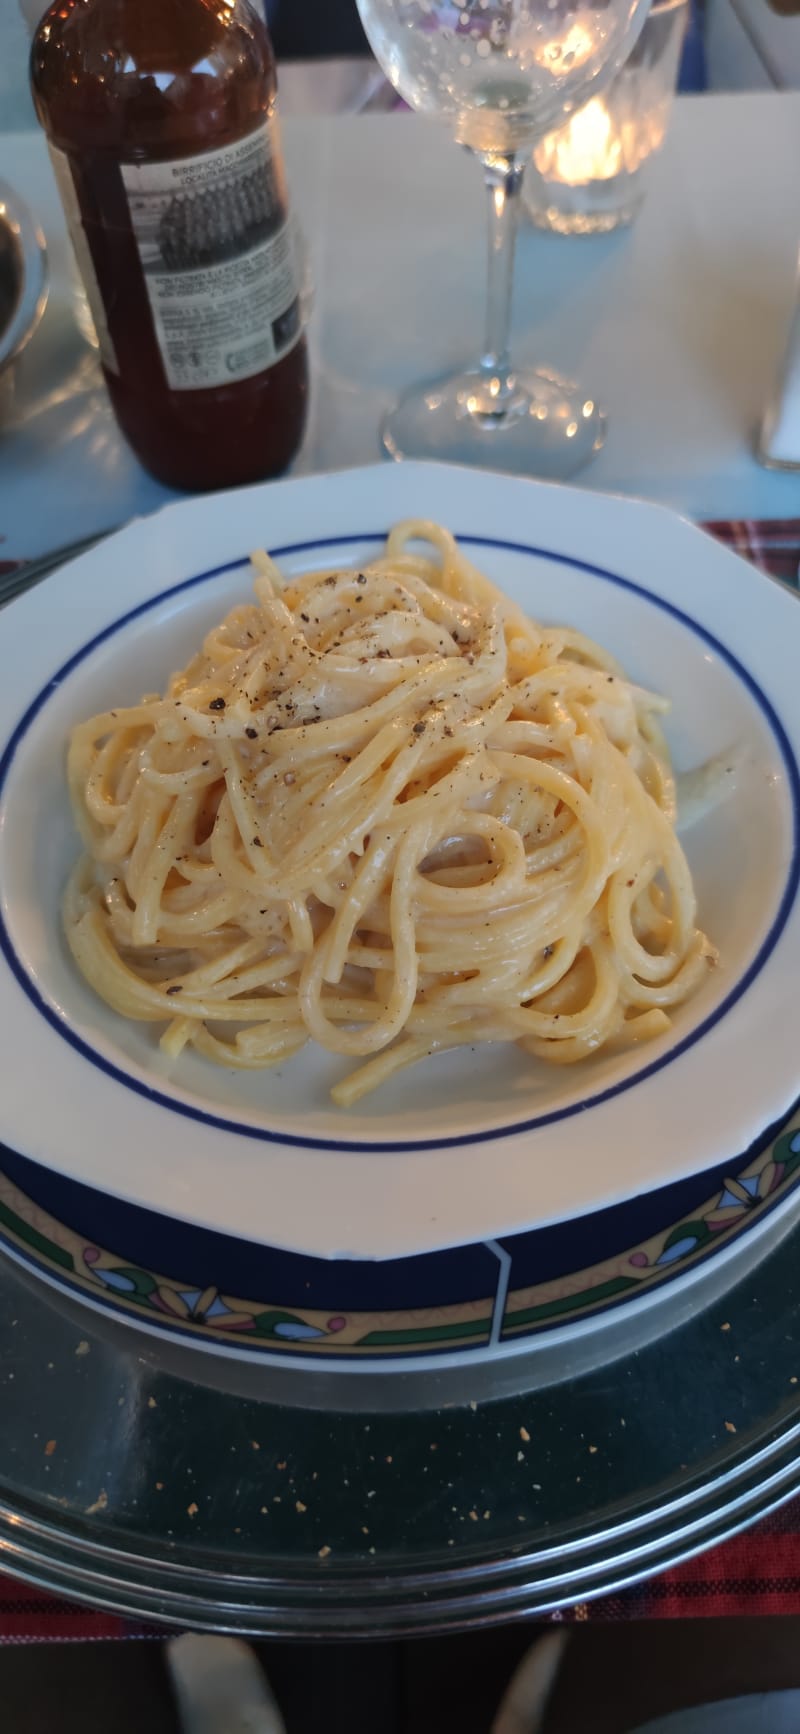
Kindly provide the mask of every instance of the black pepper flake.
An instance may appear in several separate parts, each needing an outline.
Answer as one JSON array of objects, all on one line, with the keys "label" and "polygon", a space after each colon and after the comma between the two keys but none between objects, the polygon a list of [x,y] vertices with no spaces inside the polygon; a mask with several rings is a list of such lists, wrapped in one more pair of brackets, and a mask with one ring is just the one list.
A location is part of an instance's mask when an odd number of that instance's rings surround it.
[{"label": "black pepper flake", "polygon": [[356,580],[357,584],[361,586],[366,585],[367,581],[365,574],[358,574]]},{"label": "black pepper flake", "polygon": [[424,733],[426,729],[426,723],[423,719],[413,725],[413,733],[418,736]]},{"label": "black pepper flake", "polygon": [[253,727],[247,727],[245,730],[245,735],[252,740],[257,738],[258,731]]},{"label": "black pepper flake", "polygon": [[309,618],[308,614],[301,612],[300,615],[300,619],[305,623],[309,623]]},{"label": "black pepper flake", "polygon": [[169,986],[166,990],[166,995],[171,996],[180,993],[183,987],[179,984]]},{"label": "black pepper flake", "polygon": [[453,738],[454,732],[453,728],[449,725],[445,725],[444,730],[444,735],[448,738]]},{"label": "black pepper flake", "polygon": [[252,841],[252,846],[257,847],[264,847],[260,838],[256,836]]},{"label": "black pepper flake", "polygon": [[207,768],[211,762],[208,760],[204,760],[206,761],[202,761],[201,768]]},{"label": "black pepper flake", "polygon": [[223,711],[226,707],[226,701],[224,697],[219,696],[210,701],[209,709],[213,711]]}]

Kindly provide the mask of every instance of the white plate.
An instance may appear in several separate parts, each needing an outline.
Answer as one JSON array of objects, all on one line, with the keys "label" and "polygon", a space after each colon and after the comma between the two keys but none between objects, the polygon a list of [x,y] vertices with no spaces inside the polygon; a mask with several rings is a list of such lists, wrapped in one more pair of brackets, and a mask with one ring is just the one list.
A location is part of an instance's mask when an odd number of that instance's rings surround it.
[{"label": "white plate", "polygon": [[[18,601],[1,615],[0,772],[0,1010],[4,1063],[0,1136],[15,1149],[69,1176],[172,1217],[322,1257],[402,1257],[568,1219],[710,1167],[738,1152],[788,1111],[800,1088],[795,1014],[800,962],[798,767],[800,735],[796,642],[800,616],[793,598],[678,517],[645,504],[446,467],[403,465],[281,483],[179,504],[126,529]],[[451,527],[486,571],[539,618],[574,623],[616,653],[632,676],[674,699],[668,734],[679,770],[731,748],[739,766],[729,798],[685,835],[704,926],[721,950],[721,962],[664,1038],[640,1051],[571,1068],[534,1067],[513,1047],[450,1054],[399,1078],[349,1114],[331,1106],[327,1090],[342,1063],[310,1046],[277,1073],[228,1073],[190,1054],[169,1072],[152,1026],[127,1023],[105,1008],[78,977],[61,937],[58,902],[76,847],[64,789],[64,742],[72,723],[98,709],[156,689],[250,584],[246,555],[255,545],[277,550],[288,572],[363,558],[393,521],[407,515],[435,516]]]}]

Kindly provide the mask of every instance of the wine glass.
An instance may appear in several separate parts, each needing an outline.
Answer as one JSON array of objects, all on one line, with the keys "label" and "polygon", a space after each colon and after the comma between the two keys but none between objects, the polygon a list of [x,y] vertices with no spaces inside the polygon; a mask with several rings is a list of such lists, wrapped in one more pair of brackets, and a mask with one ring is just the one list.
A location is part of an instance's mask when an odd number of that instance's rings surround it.
[{"label": "wine glass", "polygon": [[477,364],[456,374],[412,388],[387,415],[382,428],[383,447],[394,458],[428,457],[564,478],[585,464],[604,442],[605,415],[591,396],[548,369],[514,368],[508,352],[516,229],[524,169],[534,144],[584,105],[623,64],[647,15],[648,0],[452,0],[356,0],[376,60],[401,96],[417,111],[444,119],[458,142],[475,154],[483,165],[489,200],[488,296],[484,346]]}]

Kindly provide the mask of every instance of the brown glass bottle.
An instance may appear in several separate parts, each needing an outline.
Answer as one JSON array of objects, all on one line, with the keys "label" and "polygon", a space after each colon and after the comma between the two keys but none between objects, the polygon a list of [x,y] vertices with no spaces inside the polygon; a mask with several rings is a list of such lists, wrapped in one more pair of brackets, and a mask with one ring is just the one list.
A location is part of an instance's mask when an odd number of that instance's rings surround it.
[{"label": "brown glass bottle", "polygon": [[79,265],[96,326],[105,378],[120,426],[143,464],[162,481],[179,488],[210,490],[280,474],[298,451],[305,425],[308,381],[275,106],[276,68],[264,23],[245,0],[56,0],[39,24],[31,51],[33,98],[48,140]]}]

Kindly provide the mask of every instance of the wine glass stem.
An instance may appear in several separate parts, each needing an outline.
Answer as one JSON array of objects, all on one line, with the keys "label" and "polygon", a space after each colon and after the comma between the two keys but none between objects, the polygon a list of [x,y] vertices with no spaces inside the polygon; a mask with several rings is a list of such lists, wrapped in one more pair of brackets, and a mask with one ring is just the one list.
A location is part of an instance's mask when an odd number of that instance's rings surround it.
[{"label": "wine glass stem", "polygon": [[498,156],[493,153],[482,156],[489,201],[487,302],[485,340],[480,365],[489,382],[499,382],[492,390],[493,398],[508,393],[510,365],[509,342],[513,278],[518,215],[525,162],[514,156]]}]

